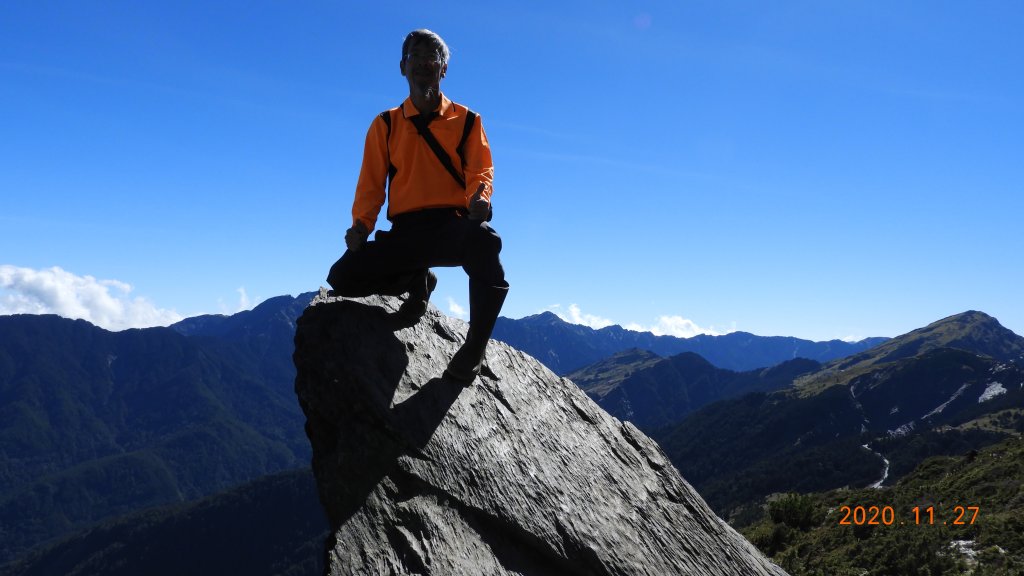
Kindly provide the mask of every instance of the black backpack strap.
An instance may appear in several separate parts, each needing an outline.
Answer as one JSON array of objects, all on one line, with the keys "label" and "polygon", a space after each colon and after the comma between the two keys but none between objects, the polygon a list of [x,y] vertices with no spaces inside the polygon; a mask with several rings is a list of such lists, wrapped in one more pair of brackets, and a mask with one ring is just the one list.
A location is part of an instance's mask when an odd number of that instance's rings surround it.
[{"label": "black backpack strap", "polygon": [[467,116],[465,121],[464,128],[460,141],[456,149],[456,151],[460,158],[462,165],[464,171],[465,169],[465,161],[464,148],[478,115],[467,107]]},{"label": "black backpack strap", "polygon": [[391,110],[387,110],[379,114],[380,117],[384,122],[387,128],[386,139],[385,141],[388,149],[388,178],[387,182],[389,190],[392,182],[397,172],[397,168],[390,162],[390,149],[389,144],[392,125],[391,124]]},{"label": "black backpack strap", "polygon": [[459,185],[464,189],[465,185],[464,179],[455,168],[449,156],[438,141],[429,128],[429,122],[433,119],[433,115],[420,114],[408,118],[416,128],[418,133],[422,136],[430,148],[445,168],[452,176]]}]

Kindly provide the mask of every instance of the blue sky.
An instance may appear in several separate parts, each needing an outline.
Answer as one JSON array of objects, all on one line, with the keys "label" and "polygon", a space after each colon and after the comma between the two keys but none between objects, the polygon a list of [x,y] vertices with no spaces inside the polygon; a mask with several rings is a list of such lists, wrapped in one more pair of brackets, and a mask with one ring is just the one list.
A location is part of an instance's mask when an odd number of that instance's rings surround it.
[{"label": "blue sky", "polygon": [[[496,162],[494,226],[504,237],[503,258],[512,288],[502,315],[515,318],[548,310],[595,327],[610,323],[682,335],[735,330],[815,339],[894,336],[967,309],[984,310],[1018,333],[1024,333],[1021,157],[1024,150],[1024,4],[1014,1],[968,2],[463,2],[60,2],[15,0],[0,5],[0,312],[55,312],[83,317],[111,328],[157,324],[201,313],[231,313],[273,296],[316,290],[341,251],[367,126],[375,114],[402,101],[408,92],[398,66],[404,33],[423,26],[442,34],[453,51],[444,93],[481,113]],[[468,304],[465,274],[444,269],[433,302],[454,316]]]}]

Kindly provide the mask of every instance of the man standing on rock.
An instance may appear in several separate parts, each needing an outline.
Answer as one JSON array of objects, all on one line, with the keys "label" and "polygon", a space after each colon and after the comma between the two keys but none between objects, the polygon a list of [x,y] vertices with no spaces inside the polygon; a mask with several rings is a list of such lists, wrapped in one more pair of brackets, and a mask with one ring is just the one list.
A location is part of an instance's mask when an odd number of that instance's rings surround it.
[{"label": "man standing on rock", "polygon": [[[440,36],[423,28],[409,33],[403,44],[400,68],[409,85],[409,96],[400,106],[384,112],[374,119],[367,134],[362,165],[352,210],[352,225],[345,234],[347,250],[332,267],[327,279],[337,295],[357,298],[375,294],[396,296],[409,293],[397,315],[411,326],[423,315],[437,280],[429,268],[437,266],[462,266],[469,276],[470,325],[466,340],[450,361],[443,376],[463,384],[470,384],[482,368],[486,347],[509,287],[499,257],[502,242],[490,225],[493,167],[489,145],[479,117],[463,105],[452,102],[440,92],[440,81],[445,77],[450,51]],[[386,197],[391,230],[376,232],[374,241],[367,241]]]}]

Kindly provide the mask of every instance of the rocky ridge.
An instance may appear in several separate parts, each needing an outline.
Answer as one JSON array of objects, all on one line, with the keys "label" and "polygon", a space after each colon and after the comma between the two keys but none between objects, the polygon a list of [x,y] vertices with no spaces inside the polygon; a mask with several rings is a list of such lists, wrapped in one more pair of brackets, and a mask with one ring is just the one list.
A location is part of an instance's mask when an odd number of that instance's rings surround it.
[{"label": "rocky ridge", "polygon": [[299,320],[295,339],[296,393],[307,418],[306,428],[313,450],[313,469],[332,530],[326,546],[327,574],[386,574],[731,575],[785,575],[710,510],[674,468],[656,444],[632,425],[608,416],[568,379],[560,378],[531,357],[495,340],[490,343],[487,368],[471,387],[463,388],[439,378],[445,365],[465,337],[465,323],[444,316],[433,306],[415,327],[398,326],[392,316],[401,301],[387,296],[345,301],[320,294]]}]

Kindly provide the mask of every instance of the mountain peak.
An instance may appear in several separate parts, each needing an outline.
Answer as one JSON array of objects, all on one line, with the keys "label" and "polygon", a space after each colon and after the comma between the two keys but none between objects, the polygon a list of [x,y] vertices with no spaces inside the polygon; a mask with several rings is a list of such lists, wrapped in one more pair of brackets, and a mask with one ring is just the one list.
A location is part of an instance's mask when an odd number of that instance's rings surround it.
[{"label": "mountain peak", "polygon": [[925,327],[925,329],[942,326],[956,326],[963,330],[971,330],[980,327],[1002,327],[997,319],[983,312],[974,310],[970,310],[947,317],[934,322]]},{"label": "mountain peak", "polygon": [[655,353],[650,351],[638,348],[630,348],[613,354],[603,361],[620,365],[629,364],[636,362],[647,362],[660,360],[662,357]]},{"label": "mountain peak", "polygon": [[883,360],[894,360],[922,353],[939,348],[954,348],[1007,361],[1021,358],[1024,353],[1024,338],[1003,327],[995,318],[979,311],[972,310],[944,318],[892,340],[874,349],[884,352]]},{"label": "mountain peak", "polygon": [[812,392],[835,384],[845,384],[880,365],[920,356],[939,349],[954,349],[1003,361],[1019,361],[1024,358],[1024,338],[1004,327],[993,317],[982,312],[971,310],[944,318],[890,340],[863,352],[829,363],[822,372],[798,382],[798,386],[806,392]]},{"label": "mountain peak", "polygon": [[563,325],[570,324],[556,314],[550,311],[544,311],[540,313],[528,316],[522,318],[521,321],[529,324],[541,326],[546,325]]},{"label": "mountain peak", "polygon": [[432,306],[417,325],[406,329],[388,325],[400,301],[386,296],[357,300],[317,298],[299,320],[295,340],[296,392],[307,419],[306,429],[313,448],[313,468],[332,529],[327,548],[329,574],[395,573],[404,574],[576,574],[785,575],[717,517],[668,462],[659,447],[633,426],[606,415],[569,380],[558,377],[525,354],[495,340],[489,344],[488,370],[466,389],[438,377],[465,336],[465,323],[446,317]]},{"label": "mountain peak", "polygon": [[600,398],[616,387],[624,380],[637,371],[647,368],[661,361],[661,357],[652,352],[636,348],[632,348],[614,354],[596,363],[571,373],[567,377],[575,383],[593,398]]}]

